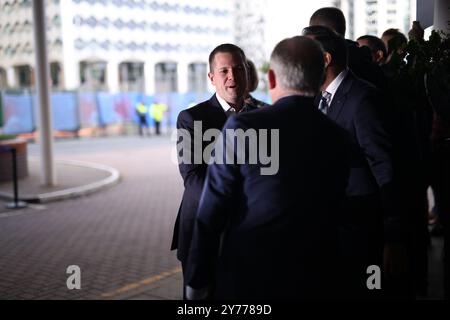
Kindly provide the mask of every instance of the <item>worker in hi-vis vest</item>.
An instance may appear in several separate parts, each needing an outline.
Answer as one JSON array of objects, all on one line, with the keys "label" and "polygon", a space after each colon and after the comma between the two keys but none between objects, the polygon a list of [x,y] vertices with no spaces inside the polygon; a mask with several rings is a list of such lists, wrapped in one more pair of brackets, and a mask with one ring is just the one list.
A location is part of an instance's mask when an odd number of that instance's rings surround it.
[{"label": "worker in hi-vis vest", "polygon": [[139,101],[136,105],[136,111],[138,118],[138,123],[139,135],[142,136],[144,135],[144,127],[146,132],[146,133],[149,137],[150,135],[150,131],[147,120],[148,109],[146,105],[141,101]]},{"label": "worker in hi-vis vest", "polygon": [[150,114],[153,119],[155,123],[155,127],[156,135],[160,135],[160,125],[165,113],[167,110],[167,105],[163,103],[155,102],[155,103],[151,105],[151,107]]}]

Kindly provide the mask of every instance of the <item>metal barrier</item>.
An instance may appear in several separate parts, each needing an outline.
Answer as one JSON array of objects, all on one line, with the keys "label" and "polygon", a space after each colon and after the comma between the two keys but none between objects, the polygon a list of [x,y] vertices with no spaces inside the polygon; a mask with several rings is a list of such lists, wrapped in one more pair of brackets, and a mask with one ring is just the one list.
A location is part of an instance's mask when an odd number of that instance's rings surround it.
[{"label": "metal barrier", "polygon": [[6,204],[6,208],[11,209],[18,209],[27,207],[27,203],[23,201],[19,201],[18,190],[17,164],[17,158],[16,149],[12,147],[6,146],[0,146],[0,153],[3,152],[11,152],[12,156],[12,163],[13,185],[13,189],[14,201]]}]

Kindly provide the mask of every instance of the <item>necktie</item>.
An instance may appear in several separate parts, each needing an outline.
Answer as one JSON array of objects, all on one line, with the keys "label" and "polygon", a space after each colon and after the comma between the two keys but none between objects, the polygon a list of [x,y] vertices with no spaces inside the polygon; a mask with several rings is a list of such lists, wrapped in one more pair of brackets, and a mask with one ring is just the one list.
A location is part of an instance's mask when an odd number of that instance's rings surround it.
[{"label": "necktie", "polygon": [[331,95],[329,92],[323,91],[319,106],[319,110],[325,114],[327,114],[329,107],[329,103],[331,96]]},{"label": "necktie", "polygon": [[227,116],[228,117],[233,114],[237,112],[236,111],[235,108],[231,107],[225,112]]}]

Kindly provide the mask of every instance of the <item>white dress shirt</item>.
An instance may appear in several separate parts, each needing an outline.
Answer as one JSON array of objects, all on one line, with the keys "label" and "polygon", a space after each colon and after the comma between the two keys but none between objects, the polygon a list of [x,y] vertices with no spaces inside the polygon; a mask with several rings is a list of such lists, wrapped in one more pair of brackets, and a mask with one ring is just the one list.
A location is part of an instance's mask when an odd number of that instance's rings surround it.
[{"label": "white dress shirt", "polygon": [[[223,99],[216,93],[216,96],[219,102],[219,103],[223,109],[225,113],[231,109],[232,109],[233,112],[236,112],[236,109],[233,107],[232,107]],[[242,110],[242,109],[243,108],[239,109]]]},{"label": "white dress shirt", "polygon": [[325,91],[332,95],[331,96],[328,100],[327,102],[329,107],[331,104],[336,92],[344,79],[348,73],[348,69],[344,69],[343,71],[339,73],[339,74],[327,87],[324,91]]}]

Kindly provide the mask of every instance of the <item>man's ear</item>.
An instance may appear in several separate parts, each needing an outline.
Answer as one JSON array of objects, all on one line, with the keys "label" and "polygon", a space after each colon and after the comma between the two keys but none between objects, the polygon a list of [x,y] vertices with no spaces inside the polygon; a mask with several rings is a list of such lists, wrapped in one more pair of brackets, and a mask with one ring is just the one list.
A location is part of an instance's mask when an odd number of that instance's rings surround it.
[{"label": "man's ear", "polygon": [[214,86],[214,74],[212,72],[208,72],[208,77],[210,80],[212,85],[213,84]]},{"label": "man's ear", "polygon": [[271,69],[269,69],[268,73],[269,89],[271,90],[275,88],[276,86],[276,77],[274,71]]},{"label": "man's ear", "polygon": [[384,54],[382,50],[379,50],[375,52],[375,59],[376,63],[379,63],[383,61],[384,59]]},{"label": "man's ear", "polygon": [[326,52],[324,54],[325,68],[326,68],[330,65],[332,61],[332,57],[330,53]]}]

